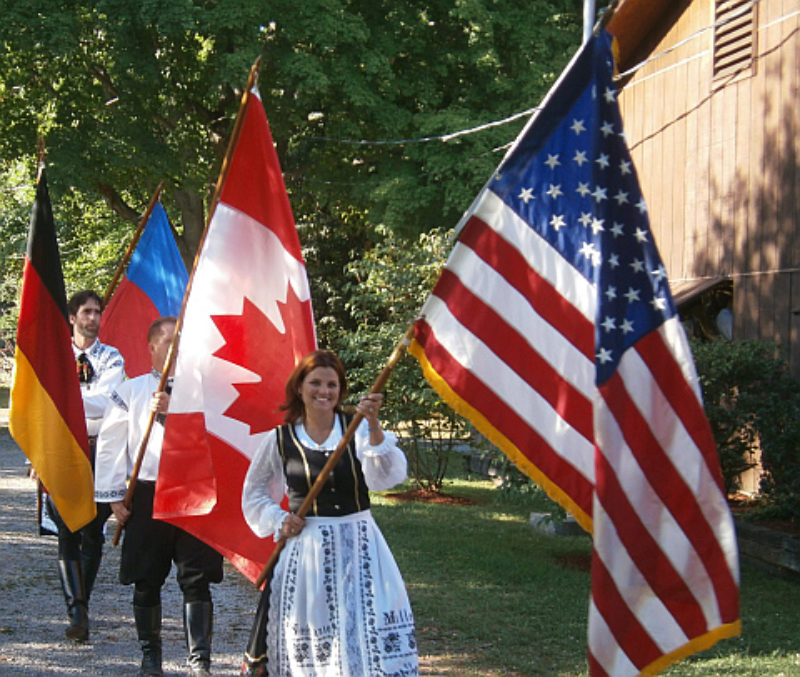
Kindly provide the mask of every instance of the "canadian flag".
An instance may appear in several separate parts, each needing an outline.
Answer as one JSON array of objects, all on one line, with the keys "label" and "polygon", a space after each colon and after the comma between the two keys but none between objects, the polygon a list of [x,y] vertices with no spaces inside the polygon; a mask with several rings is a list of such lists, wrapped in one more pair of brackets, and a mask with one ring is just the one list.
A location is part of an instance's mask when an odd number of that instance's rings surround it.
[{"label": "canadian flag", "polygon": [[283,421],[277,406],[283,401],[285,381],[299,359],[316,348],[309,286],[298,237],[266,115],[256,86],[248,92],[240,112],[241,126],[205,237],[190,281],[177,355],[175,375],[156,488],[154,516],[179,526],[214,547],[253,582],[258,577],[274,546],[271,538],[258,539],[247,526],[241,510],[241,492],[245,473],[263,434]]}]

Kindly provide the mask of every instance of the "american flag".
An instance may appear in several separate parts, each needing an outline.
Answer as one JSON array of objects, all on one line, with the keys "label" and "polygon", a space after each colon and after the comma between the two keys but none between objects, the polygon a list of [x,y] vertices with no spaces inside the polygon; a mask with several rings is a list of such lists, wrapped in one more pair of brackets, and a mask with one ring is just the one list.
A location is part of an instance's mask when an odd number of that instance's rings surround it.
[{"label": "american flag", "polygon": [[653,240],[646,207],[624,137],[613,74],[612,37],[603,30],[580,50],[459,224],[458,238],[439,281],[423,307],[411,349],[435,389],[574,516],[593,535],[592,582],[588,634],[589,667],[592,675],[652,674],[683,657],[740,632],[737,547],[715,446],[704,411],[691,353],[669,290],[667,274]]}]

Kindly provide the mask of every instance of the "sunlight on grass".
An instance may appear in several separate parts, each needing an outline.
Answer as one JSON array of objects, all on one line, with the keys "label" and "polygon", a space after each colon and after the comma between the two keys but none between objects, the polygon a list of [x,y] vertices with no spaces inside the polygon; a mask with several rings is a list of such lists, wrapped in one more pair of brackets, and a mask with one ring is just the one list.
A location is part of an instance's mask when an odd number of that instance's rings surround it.
[{"label": "sunlight on grass", "polygon": [[[491,482],[459,478],[448,484],[444,493],[473,500],[473,505],[398,502],[386,496],[375,497],[374,513],[394,553],[407,584],[417,622],[417,633],[425,674],[482,675],[533,675],[578,674],[586,668],[583,650],[588,603],[589,573],[561,566],[558,559],[566,553],[588,558],[590,540],[569,538],[555,540],[531,529],[527,523],[530,506],[497,504],[497,490]],[[556,637],[547,636],[557,626]]]},{"label": "sunlight on grass", "polygon": [[[415,616],[423,675],[456,675],[460,677],[531,676],[587,677],[586,640],[590,585],[591,538],[585,536],[549,536],[528,526],[529,513],[549,511],[550,502],[540,494],[506,501],[491,481],[458,475],[446,483],[443,493],[474,501],[470,505],[399,501],[390,494],[417,488],[409,482],[391,492],[373,495],[373,510],[406,581]],[[800,586],[745,566],[742,573],[742,604],[743,636],[725,641],[664,671],[671,677],[779,675],[800,675]]]}]

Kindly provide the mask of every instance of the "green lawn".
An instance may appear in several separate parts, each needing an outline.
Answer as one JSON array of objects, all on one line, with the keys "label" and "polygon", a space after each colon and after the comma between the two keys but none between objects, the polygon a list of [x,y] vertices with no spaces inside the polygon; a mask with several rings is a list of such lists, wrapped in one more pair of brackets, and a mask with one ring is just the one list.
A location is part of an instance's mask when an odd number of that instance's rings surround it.
[{"label": "green lawn", "polygon": [[[588,536],[552,537],[528,527],[529,512],[542,510],[543,497],[537,502],[504,504],[489,481],[461,477],[449,481],[445,492],[474,500],[475,505],[449,505],[415,502],[398,502],[382,495],[375,496],[373,510],[405,577],[415,614],[420,653],[431,674],[471,677],[501,675],[524,676],[542,675],[575,676],[587,674],[585,655],[587,613],[590,590],[588,567],[591,545]],[[723,642],[665,671],[666,675],[800,675],[800,582],[787,582],[744,565],[742,576],[742,604],[743,636]]]}]

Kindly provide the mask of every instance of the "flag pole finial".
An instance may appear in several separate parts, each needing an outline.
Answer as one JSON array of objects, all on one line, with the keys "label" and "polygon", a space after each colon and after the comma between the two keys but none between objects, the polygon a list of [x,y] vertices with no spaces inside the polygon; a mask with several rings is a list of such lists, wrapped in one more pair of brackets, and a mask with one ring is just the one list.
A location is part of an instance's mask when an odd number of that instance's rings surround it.
[{"label": "flag pole finial", "polygon": [[600,9],[598,18],[592,31],[596,36],[602,29],[606,28],[616,12],[619,4],[619,0],[611,0],[606,8]]},{"label": "flag pole finial", "polygon": [[250,74],[248,80],[248,91],[254,86],[258,84],[258,80],[260,73],[262,61],[262,57],[259,55],[253,64],[251,68]]},{"label": "flag pole finial", "polygon": [[46,151],[44,138],[39,135],[37,143],[37,184],[41,178],[42,173],[45,167],[46,161]]}]

